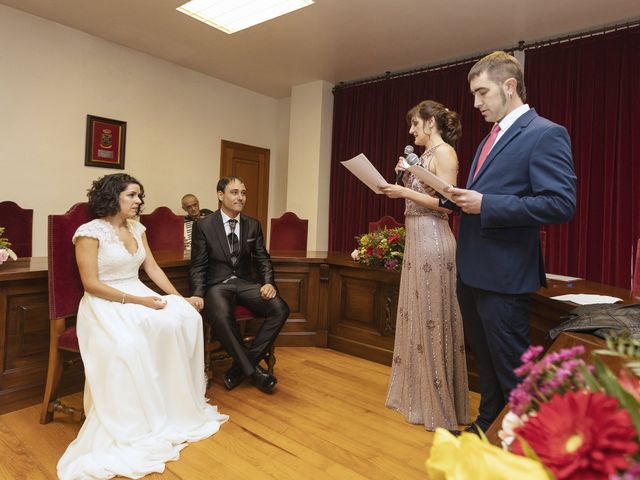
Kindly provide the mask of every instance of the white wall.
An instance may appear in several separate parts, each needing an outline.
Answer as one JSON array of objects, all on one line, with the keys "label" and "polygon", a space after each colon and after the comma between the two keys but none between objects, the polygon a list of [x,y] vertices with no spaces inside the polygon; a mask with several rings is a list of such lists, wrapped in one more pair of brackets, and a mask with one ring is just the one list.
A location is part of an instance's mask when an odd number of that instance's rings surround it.
[{"label": "white wall", "polygon": [[26,208],[34,209],[34,256],[46,256],[46,217],[52,213],[62,213],[75,202],[86,200],[86,191],[93,179],[117,170],[84,166],[86,115],[90,114],[127,121],[125,171],[137,177],[145,185],[147,213],[164,204],[180,214],[180,197],[187,192],[197,194],[203,207],[216,209],[215,184],[219,175],[220,139],[271,149],[269,218],[285,210],[289,102],[268,97],[34,16],[0,5],[0,200],[11,200]]},{"label": "white wall", "polygon": [[287,210],[295,212],[299,217],[309,219],[309,227],[307,249],[313,251],[326,251],[328,247],[328,232],[329,192],[333,111],[333,85],[320,80],[301,85],[292,87],[290,122],[288,178],[287,191]]}]

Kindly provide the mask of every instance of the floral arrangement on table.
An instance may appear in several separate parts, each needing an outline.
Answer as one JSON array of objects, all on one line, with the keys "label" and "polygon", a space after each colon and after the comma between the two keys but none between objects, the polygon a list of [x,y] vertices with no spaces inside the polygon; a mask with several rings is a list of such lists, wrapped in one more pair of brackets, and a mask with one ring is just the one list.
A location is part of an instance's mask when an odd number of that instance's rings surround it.
[{"label": "floral arrangement on table", "polygon": [[10,249],[11,243],[3,235],[5,228],[0,226],[0,264],[1,264],[9,259],[17,260],[17,255]]},{"label": "floral arrangement on table", "polygon": [[[592,364],[588,364],[583,360],[584,348],[579,346],[550,353],[540,359],[543,347],[533,346],[522,357],[523,364],[515,372],[524,379],[510,394],[510,412],[505,416],[499,436],[502,441],[503,449],[489,444],[485,437],[480,438],[470,433],[462,433],[458,439],[445,430],[437,430],[427,467],[431,479],[472,478],[476,479],[595,480],[640,480],[640,342],[627,336],[607,339],[607,349],[594,352]],[[614,374],[602,361],[602,356],[618,356],[621,367],[618,374]]]},{"label": "floral arrangement on table", "polygon": [[404,251],[406,233],[404,227],[399,227],[388,229],[386,227],[382,230],[378,230],[357,236],[356,239],[358,247],[351,254],[352,258],[362,264],[380,266],[390,270],[400,270],[402,262]]}]

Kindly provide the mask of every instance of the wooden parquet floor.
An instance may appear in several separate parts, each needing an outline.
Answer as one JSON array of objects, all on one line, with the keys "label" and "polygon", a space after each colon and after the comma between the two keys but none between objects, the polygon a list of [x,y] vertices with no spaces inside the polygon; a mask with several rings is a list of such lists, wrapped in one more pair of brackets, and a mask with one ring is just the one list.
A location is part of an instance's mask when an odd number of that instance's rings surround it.
[{"label": "wooden parquet floor", "polygon": [[[327,349],[279,347],[276,369],[279,385],[274,395],[263,394],[247,382],[229,393],[217,382],[208,392],[212,403],[231,418],[217,434],[208,439],[192,444],[182,451],[179,461],[167,463],[165,473],[149,475],[144,479],[181,480],[219,479],[226,480],[296,479],[376,480],[397,479],[406,480],[427,478],[424,466],[434,435],[422,426],[407,424],[399,413],[384,407],[390,368],[382,365]],[[44,427],[38,423],[40,404],[0,416],[0,480],[27,480],[56,479],[55,466],[66,447],[76,436],[81,425],[61,416]],[[477,413],[479,396],[471,393],[472,419]],[[70,397],[76,403],[81,402],[81,394]]]}]

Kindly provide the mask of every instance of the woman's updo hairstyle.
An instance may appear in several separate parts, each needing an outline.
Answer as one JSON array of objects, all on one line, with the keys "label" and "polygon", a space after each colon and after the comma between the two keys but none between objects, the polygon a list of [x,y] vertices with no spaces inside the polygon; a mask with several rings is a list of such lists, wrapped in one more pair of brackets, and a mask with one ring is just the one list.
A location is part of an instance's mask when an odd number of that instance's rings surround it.
[{"label": "woman's updo hairstyle", "polygon": [[139,214],[142,210],[144,202],[144,187],[136,178],[124,173],[119,173],[104,176],[94,181],[87,194],[89,207],[92,214],[97,218],[101,218],[113,215],[119,212],[120,208],[119,199],[120,194],[131,184],[137,184],[140,188],[140,197],[143,201],[140,205]]},{"label": "woman's updo hairstyle", "polygon": [[407,114],[407,121],[410,126],[414,116],[418,116],[426,121],[434,117],[437,129],[445,142],[455,148],[456,144],[460,137],[462,132],[461,122],[457,113],[448,109],[441,104],[431,100],[425,100],[413,107]]}]

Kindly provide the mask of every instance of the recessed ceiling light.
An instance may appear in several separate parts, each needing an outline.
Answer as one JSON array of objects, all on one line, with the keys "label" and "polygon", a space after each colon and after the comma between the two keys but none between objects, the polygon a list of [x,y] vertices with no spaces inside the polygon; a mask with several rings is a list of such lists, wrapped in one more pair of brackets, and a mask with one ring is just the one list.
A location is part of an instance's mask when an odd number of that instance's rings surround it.
[{"label": "recessed ceiling light", "polygon": [[177,8],[177,10],[218,29],[230,34],[313,4],[314,0],[192,0]]}]

